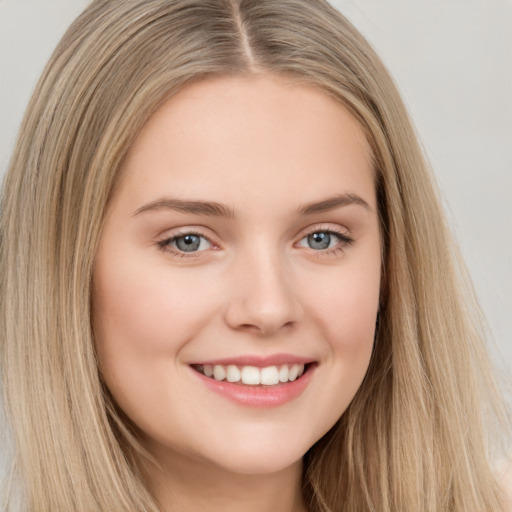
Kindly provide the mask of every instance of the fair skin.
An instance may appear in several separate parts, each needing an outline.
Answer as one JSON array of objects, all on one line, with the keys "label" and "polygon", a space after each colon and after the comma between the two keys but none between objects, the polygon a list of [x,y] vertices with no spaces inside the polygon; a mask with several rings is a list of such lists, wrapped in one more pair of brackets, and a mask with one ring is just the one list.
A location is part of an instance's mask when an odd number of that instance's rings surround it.
[{"label": "fair skin", "polygon": [[[379,299],[381,268],[380,232],[370,151],[361,129],[345,108],[324,92],[283,78],[265,75],[204,79],[186,87],[166,102],[148,122],[129,151],[106,215],[93,277],[93,320],[99,363],[105,381],[118,404],[141,431],[142,443],[158,464],[146,464],[148,484],[165,511],[296,512],[305,510],[300,490],[303,454],[335,424],[354,396],[367,370],[372,350]],[[265,383],[248,382],[255,375]]]}]

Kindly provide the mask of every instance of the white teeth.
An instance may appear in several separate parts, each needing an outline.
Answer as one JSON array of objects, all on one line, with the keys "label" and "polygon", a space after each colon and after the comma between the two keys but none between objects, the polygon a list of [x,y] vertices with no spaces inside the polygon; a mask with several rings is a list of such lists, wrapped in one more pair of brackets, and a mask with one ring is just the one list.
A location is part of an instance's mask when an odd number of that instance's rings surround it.
[{"label": "white teeth", "polygon": [[288,377],[290,381],[294,381],[298,377],[299,369],[299,365],[295,364],[290,368]]},{"label": "white teeth", "polygon": [[224,380],[226,376],[226,372],[223,366],[219,365],[215,365],[213,368],[213,375],[214,379],[220,381]]},{"label": "white teeth", "polygon": [[237,366],[233,365],[228,365],[226,371],[226,378],[228,382],[237,382],[239,381],[241,377],[241,373]]},{"label": "white teeth", "polygon": [[274,385],[278,384],[279,380],[279,372],[276,366],[266,367],[261,369],[261,384],[266,385]]},{"label": "white teeth", "polygon": [[241,373],[241,379],[244,384],[253,385],[259,385],[261,380],[260,371],[257,367],[249,366],[243,366]]},{"label": "white teeth", "polygon": [[213,378],[218,381],[226,380],[231,383],[241,382],[246,385],[250,385],[254,386],[258,385],[273,386],[282,383],[293,381],[302,376],[305,370],[305,364],[299,364],[287,365],[286,364],[279,366],[270,366],[261,368],[253,366],[246,366],[240,367],[236,365],[209,365],[197,366],[196,369],[208,377]]}]

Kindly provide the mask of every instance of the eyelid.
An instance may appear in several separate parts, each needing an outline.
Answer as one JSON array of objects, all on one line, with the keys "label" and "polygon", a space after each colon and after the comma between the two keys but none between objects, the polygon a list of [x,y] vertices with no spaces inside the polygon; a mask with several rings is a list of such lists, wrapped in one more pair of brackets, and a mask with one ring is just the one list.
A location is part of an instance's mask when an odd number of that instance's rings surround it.
[{"label": "eyelid", "polygon": [[334,225],[330,223],[318,223],[320,224],[315,224],[301,230],[297,236],[297,240],[301,240],[307,236],[314,233],[319,232],[330,232],[345,238],[351,238],[350,234],[350,230],[339,225]]},{"label": "eyelid", "polygon": [[[157,239],[156,243],[159,249],[165,252],[167,252],[174,256],[185,257],[197,257],[202,253],[212,249],[214,250],[218,248],[218,244],[214,241],[212,236],[205,234],[200,228],[193,226],[187,227],[189,226],[166,231],[164,235]],[[188,235],[197,236],[207,240],[210,245],[210,248],[197,251],[186,252],[172,246],[171,243],[177,239],[187,236]]]},{"label": "eyelid", "polygon": [[[332,224],[317,224],[309,227],[301,231],[297,238],[296,246],[300,242],[309,236],[315,233],[327,233],[334,234],[340,241],[336,246],[319,250],[309,248],[310,252],[316,257],[332,256],[340,252],[344,252],[347,247],[351,245],[354,241],[347,228],[345,232],[338,224],[335,228]],[[299,246],[302,249],[308,249],[307,247]]]},{"label": "eyelid", "polygon": [[[186,226],[167,231],[156,243],[160,250],[167,252],[174,256],[185,257],[197,257],[206,251],[219,249],[219,244],[215,242],[214,238],[210,235],[205,234],[202,227],[192,226]],[[294,245],[296,248],[300,242],[311,234],[323,232],[332,234],[339,238],[339,243],[333,247],[317,250],[310,248],[309,249],[315,256],[319,257],[332,255],[341,251],[353,243],[353,238],[349,235],[349,230],[338,225],[334,226],[331,224],[316,224],[303,229],[298,236]],[[200,237],[208,241],[210,247],[202,250],[187,252],[172,246],[171,243],[177,239],[188,235],[192,235]],[[307,249],[309,248],[298,246],[302,249]]]}]

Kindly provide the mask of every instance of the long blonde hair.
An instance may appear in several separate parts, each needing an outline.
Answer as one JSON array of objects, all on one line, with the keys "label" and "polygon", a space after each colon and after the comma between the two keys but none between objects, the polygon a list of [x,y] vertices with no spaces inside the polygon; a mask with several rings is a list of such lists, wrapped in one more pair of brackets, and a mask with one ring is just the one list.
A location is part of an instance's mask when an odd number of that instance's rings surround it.
[{"label": "long blonde hair", "polygon": [[29,105],[5,181],[1,206],[0,313],[2,388],[15,448],[13,474],[21,481],[26,510],[61,512],[159,511],[137,468],[142,455],[133,428],[117,409],[99,378],[90,319],[90,285],[103,216],[123,158],[145,122],[169,96],[191,81],[209,75],[283,73],[320,88],[343,103],[361,124],[372,147],[384,243],[382,296],[374,352],[366,378],[351,405],[336,424],[305,456],[303,490],[311,512],[435,512],[500,511],[500,493],[489,463],[489,432],[501,410],[469,290],[444,218],[433,181],[396,88],[374,51],[352,25],[323,0],[95,0],[71,26],[48,63]]}]

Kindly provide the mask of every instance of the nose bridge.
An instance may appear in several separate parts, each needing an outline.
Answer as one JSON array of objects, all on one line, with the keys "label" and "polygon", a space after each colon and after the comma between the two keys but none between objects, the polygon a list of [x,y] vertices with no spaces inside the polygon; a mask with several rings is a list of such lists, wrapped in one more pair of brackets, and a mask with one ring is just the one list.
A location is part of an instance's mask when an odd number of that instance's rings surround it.
[{"label": "nose bridge", "polygon": [[249,249],[242,252],[237,256],[233,273],[233,284],[227,306],[226,319],[230,326],[237,329],[253,330],[263,334],[270,334],[286,326],[291,326],[298,320],[300,313],[300,302],[295,291],[292,269],[286,255],[275,246],[263,242],[252,244]]}]

